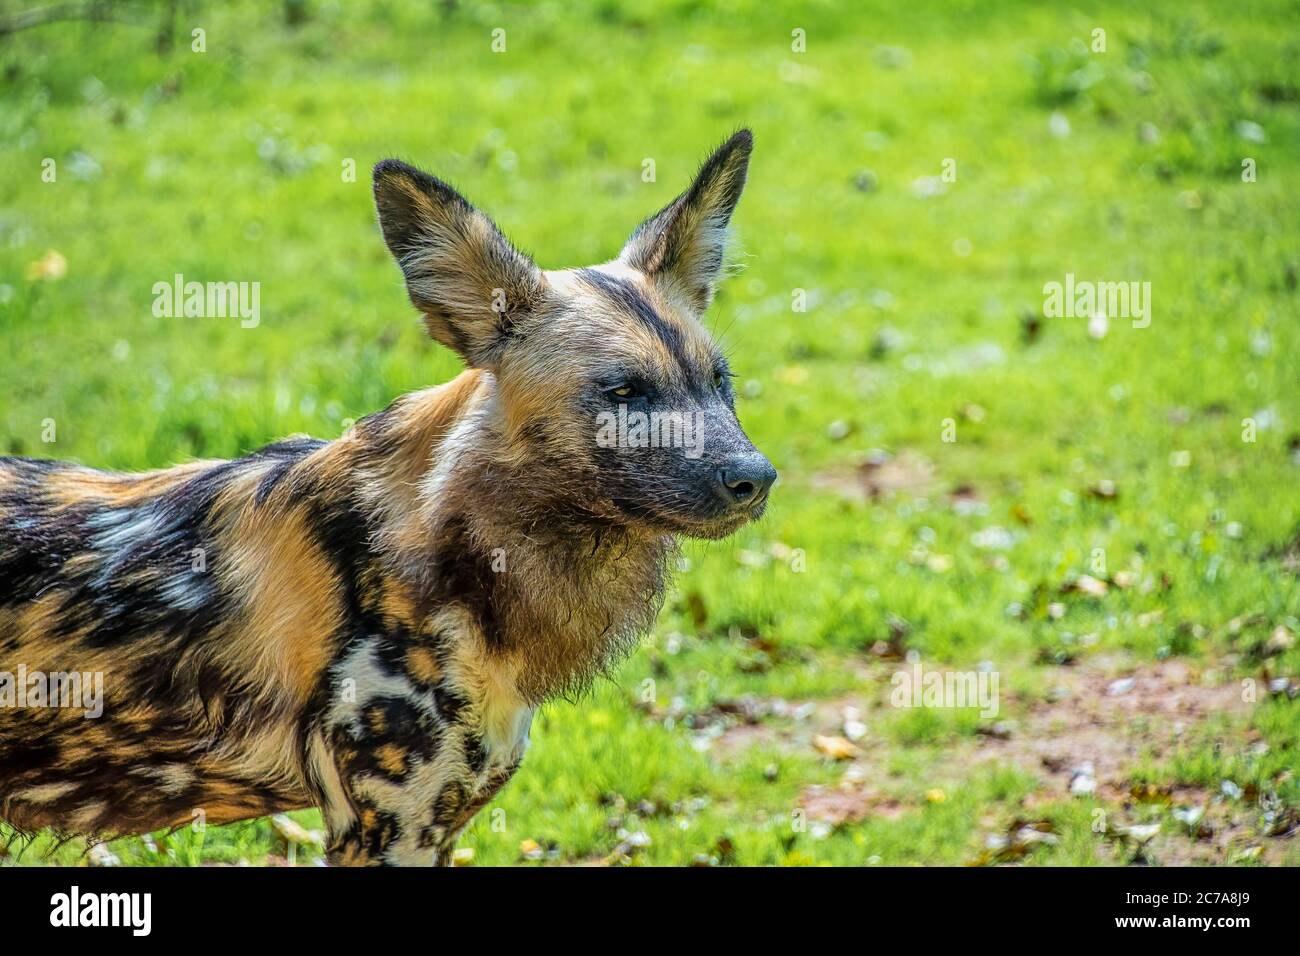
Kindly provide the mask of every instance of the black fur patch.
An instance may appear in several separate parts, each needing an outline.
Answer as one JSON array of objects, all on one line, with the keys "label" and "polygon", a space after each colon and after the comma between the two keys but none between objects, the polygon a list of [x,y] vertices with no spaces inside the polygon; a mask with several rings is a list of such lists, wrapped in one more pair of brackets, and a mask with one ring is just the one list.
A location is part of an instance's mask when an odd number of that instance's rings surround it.
[{"label": "black fur patch", "polygon": [[679,358],[683,350],[683,342],[680,330],[662,317],[644,295],[631,283],[597,270],[587,268],[577,270],[578,277],[590,288],[600,293],[617,306],[626,314],[636,319],[655,334],[671,354]]}]

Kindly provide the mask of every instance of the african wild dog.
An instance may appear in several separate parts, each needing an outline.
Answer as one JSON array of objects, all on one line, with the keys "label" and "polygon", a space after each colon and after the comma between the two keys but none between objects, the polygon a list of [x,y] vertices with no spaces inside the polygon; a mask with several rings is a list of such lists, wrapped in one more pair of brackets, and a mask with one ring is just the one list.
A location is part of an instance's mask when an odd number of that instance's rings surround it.
[{"label": "african wild dog", "polygon": [[[331,443],[297,437],[232,461],[202,461],[144,474],[110,474],[64,463],[0,457],[0,673],[73,671],[103,674],[104,710],[97,720],[68,708],[0,706],[0,818],[21,829],[97,835],[137,833],[188,823],[197,808],[214,824],[312,805],[320,806],[329,832],[331,863],[447,863],[457,835],[515,772],[527,744],[532,713],[542,700],[579,691],[632,647],[657,614],[676,537],[720,538],[762,513],[776,472],[740,430],[725,360],[697,319],[709,305],[722,268],[724,234],[745,182],[753,138],[741,130],[709,158],[688,190],[638,228],[616,260],[591,268],[545,272],[509,244],[490,220],[444,183],[394,159],[375,166],[374,189],[381,230],[432,337],[460,353],[471,367],[448,384],[400,397]],[[701,455],[680,448],[604,446],[593,439],[597,416],[621,405],[640,410],[683,408],[703,424]]]}]

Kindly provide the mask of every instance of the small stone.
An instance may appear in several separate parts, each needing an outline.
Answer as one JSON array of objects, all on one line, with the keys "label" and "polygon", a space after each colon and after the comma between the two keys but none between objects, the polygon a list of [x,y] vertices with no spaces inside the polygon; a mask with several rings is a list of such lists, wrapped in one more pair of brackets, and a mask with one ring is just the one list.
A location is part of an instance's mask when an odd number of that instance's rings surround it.
[{"label": "small stone", "polygon": [[853,426],[851,422],[843,419],[837,419],[829,424],[827,428],[827,435],[833,441],[840,441],[849,436],[853,430]]},{"label": "small stone", "polygon": [[1295,639],[1285,626],[1278,625],[1265,643],[1262,650],[1264,656],[1273,656],[1281,654],[1293,647],[1295,643]]},{"label": "small stone", "polygon": [[1075,768],[1070,781],[1070,793],[1075,796],[1086,796],[1095,793],[1097,786],[1093,766],[1089,761]]},{"label": "small stone", "polygon": [[878,188],[879,181],[877,175],[871,170],[864,169],[857,172],[854,177],[852,182],[853,186],[857,191],[865,193],[875,192]]},{"label": "small stone", "polygon": [[1267,141],[1267,135],[1263,127],[1258,123],[1248,120],[1241,120],[1236,125],[1236,132],[1242,138],[1250,142],[1257,143],[1263,143]]},{"label": "small stone", "polygon": [[1108,687],[1108,696],[1120,696],[1129,693],[1135,686],[1136,682],[1134,678],[1130,677],[1113,681]]}]

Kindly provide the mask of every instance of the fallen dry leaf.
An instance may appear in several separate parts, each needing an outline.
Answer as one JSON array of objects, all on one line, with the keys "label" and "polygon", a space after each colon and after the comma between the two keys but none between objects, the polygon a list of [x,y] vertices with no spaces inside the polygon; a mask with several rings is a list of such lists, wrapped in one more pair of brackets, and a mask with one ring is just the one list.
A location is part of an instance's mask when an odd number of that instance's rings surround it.
[{"label": "fallen dry leaf", "polygon": [[1079,576],[1072,585],[1073,590],[1091,597],[1104,597],[1109,589],[1106,582],[1090,575],[1085,574]]},{"label": "fallen dry leaf", "polygon": [[845,760],[854,758],[859,752],[857,746],[847,739],[841,736],[814,735],[812,741],[815,748],[823,754],[836,760]]},{"label": "fallen dry leaf", "polygon": [[66,276],[68,263],[65,257],[55,250],[48,250],[41,258],[29,264],[26,271],[26,275],[29,280],[57,281]]}]

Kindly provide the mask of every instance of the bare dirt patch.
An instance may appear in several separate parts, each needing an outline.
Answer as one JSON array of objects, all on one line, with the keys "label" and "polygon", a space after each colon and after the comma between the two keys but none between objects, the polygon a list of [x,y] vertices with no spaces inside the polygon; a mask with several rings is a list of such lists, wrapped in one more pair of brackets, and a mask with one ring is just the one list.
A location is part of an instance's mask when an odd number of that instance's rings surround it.
[{"label": "bare dirt patch", "polygon": [[911,808],[902,802],[864,785],[842,785],[838,787],[828,787],[816,785],[806,788],[800,795],[799,804],[810,820],[837,826],[870,818],[895,819]]},{"label": "bare dirt patch", "polygon": [[[1186,826],[1187,833],[1159,833],[1139,854],[1121,839],[1106,841],[1115,862],[1220,863],[1236,861],[1255,847],[1264,863],[1285,852],[1286,842],[1261,838],[1252,801],[1228,801],[1212,788],[1173,786],[1139,793],[1133,782],[1133,767],[1141,758],[1166,759],[1205,722],[1220,716],[1245,714],[1252,705],[1242,700],[1241,685],[1218,668],[1178,659],[1135,667],[1124,658],[1098,656],[1069,667],[1050,667],[1050,693],[1025,700],[1004,693],[1002,716],[975,737],[958,739],[945,748],[936,769],[938,784],[996,764],[1017,766],[1040,781],[1040,788],[1026,800],[1024,810],[1074,795],[1120,805],[1125,819],[1142,804],[1159,803],[1185,816],[1199,809],[1204,824]],[[862,691],[838,698],[803,701],[746,699],[717,707],[701,729],[700,748],[722,763],[734,762],[756,749],[776,753],[829,754],[815,743],[829,735],[853,737],[853,752],[840,762],[845,770],[839,785],[804,787],[798,802],[810,821],[836,826],[877,818],[893,819],[921,805],[920,797],[886,792],[882,771],[888,751],[898,746],[878,731],[878,717],[888,711],[889,673],[901,665],[878,662],[861,670]]]},{"label": "bare dirt patch", "polygon": [[1071,668],[1056,669],[1058,690],[1051,700],[1034,702],[1006,736],[981,736],[979,745],[963,759],[968,765],[986,762],[1014,763],[1041,776],[1052,796],[1088,791],[1090,777],[1098,797],[1118,799],[1128,792],[1127,770],[1143,752],[1157,759],[1167,756],[1192,727],[1215,715],[1241,713],[1248,709],[1236,682],[1208,683],[1205,672],[1185,662],[1172,660],[1125,672],[1113,660],[1100,659]]},{"label": "bare dirt patch", "polygon": [[933,486],[935,480],[933,463],[915,452],[905,451],[894,457],[882,452],[876,451],[868,454],[852,468],[841,468],[820,472],[811,476],[810,483],[815,488],[852,498],[876,500],[899,492],[915,496],[925,495]]},{"label": "bare dirt patch", "polygon": [[[975,738],[954,743],[945,757],[945,767],[962,775],[984,763],[1014,764],[1042,779],[1046,797],[1092,792],[1103,798],[1120,798],[1129,792],[1129,770],[1139,757],[1165,758],[1195,727],[1214,716],[1246,713],[1250,706],[1242,700],[1239,682],[1222,679],[1218,670],[1174,659],[1134,668],[1118,658],[1096,657],[1073,666],[1050,668],[1052,691],[1047,698],[1019,701],[1004,692],[1001,717]],[[888,712],[889,674],[902,664],[879,664],[862,670],[863,691],[842,697],[809,701],[746,699],[719,704],[694,718],[699,748],[723,763],[738,759],[755,746],[779,752],[812,754],[817,735],[850,736],[860,751],[855,761],[870,764],[881,749],[891,746],[876,730],[876,716]],[[857,735],[850,731],[854,719],[863,723]]]}]

